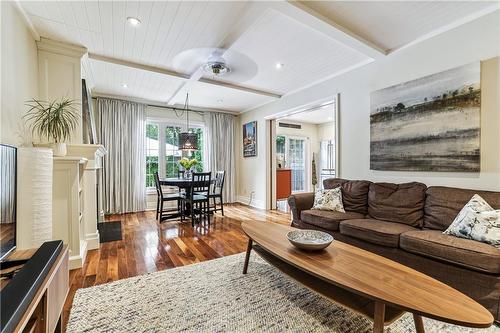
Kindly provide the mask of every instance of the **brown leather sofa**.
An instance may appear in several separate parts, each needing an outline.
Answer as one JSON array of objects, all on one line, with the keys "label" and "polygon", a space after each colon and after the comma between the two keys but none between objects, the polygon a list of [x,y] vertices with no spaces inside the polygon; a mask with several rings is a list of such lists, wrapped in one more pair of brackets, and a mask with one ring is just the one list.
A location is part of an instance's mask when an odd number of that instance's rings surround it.
[{"label": "brown leather sofa", "polygon": [[428,187],[424,184],[415,182],[402,184],[377,183],[361,180],[328,179],[323,182],[326,190],[341,186],[345,213],[316,210],[311,210],[314,200],[314,193],[305,193],[293,195],[288,198],[293,218],[292,226],[305,229],[315,229],[329,232],[337,240],[351,244],[394,260],[431,276],[461,291],[485,306],[493,315],[496,321],[500,321],[500,249],[480,242],[459,238],[442,233],[452,222],[464,205],[477,193],[482,197],[495,209],[500,209],[500,192],[481,191],[437,186]]}]

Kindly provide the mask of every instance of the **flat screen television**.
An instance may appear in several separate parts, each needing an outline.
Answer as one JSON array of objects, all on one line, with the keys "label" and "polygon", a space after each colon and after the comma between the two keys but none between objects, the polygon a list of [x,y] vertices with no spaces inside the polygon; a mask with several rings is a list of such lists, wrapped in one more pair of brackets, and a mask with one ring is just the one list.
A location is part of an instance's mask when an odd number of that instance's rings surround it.
[{"label": "flat screen television", "polygon": [[9,253],[15,249],[16,245],[16,208],[17,168],[17,149],[11,146],[0,144],[0,228],[0,261],[2,261]]}]

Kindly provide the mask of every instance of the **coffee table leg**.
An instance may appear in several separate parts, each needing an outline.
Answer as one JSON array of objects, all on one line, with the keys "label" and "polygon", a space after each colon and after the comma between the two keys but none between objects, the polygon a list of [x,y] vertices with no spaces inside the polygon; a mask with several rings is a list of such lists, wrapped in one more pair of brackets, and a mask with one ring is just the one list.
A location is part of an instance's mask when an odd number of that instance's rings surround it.
[{"label": "coffee table leg", "polygon": [[385,309],[385,304],[381,302],[375,302],[374,317],[373,333],[383,333],[384,329]]},{"label": "coffee table leg", "polygon": [[249,238],[245,259],[243,270],[243,274],[247,274],[247,272],[249,261],[251,250],[252,248],[253,240]]},{"label": "coffee table leg", "polygon": [[423,324],[423,320],[421,316],[416,314],[413,314],[413,317],[416,330],[417,333],[425,333],[424,325]]}]

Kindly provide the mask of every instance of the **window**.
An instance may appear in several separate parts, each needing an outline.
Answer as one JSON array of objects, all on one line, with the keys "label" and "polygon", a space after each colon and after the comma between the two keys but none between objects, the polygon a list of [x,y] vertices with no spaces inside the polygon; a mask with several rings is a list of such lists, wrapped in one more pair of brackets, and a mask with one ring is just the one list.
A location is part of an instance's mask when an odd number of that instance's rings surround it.
[{"label": "window", "polygon": [[158,172],[159,153],[158,134],[159,126],[156,124],[147,124],[146,129],[146,187],[155,187],[154,174],[156,172]]},{"label": "window", "polygon": [[179,167],[178,161],[183,157],[196,158],[199,162],[196,166],[196,171],[200,172],[204,170],[204,127],[190,127],[191,132],[196,133],[198,137],[198,144],[199,150],[194,152],[183,152],[178,150],[178,138],[183,129],[181,125],[174,125],[167,123],[148,121],[146,128],[146,187],[151,188],[155,187],[154,177],[154,173],[158,172],[160,178],[178,177]]}]

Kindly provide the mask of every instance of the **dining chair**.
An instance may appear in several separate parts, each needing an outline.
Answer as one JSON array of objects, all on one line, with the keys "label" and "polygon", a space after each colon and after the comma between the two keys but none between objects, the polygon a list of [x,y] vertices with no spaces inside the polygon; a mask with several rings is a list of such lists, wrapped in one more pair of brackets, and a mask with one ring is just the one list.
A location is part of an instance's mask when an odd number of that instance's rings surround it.
[{"label": "dining chair", "polygon": [[[221,171],[217,171],[216,174],[215,180],[211,189],[211,191],[209,194],[209,199],[213,199],[213,207],[210,212],[215,212],[220,210],[222,214],[223,217],[224,215],[223,202],[223,192],[225,176],[225,171],[223,170]],[[219,199],[220,204],[220,208],[217,208],[217,199]]]},{"label": "dining chair", "polygon": [[205,173],[193,173],[190,187],[182,197],[181,201],[181,220],[184,221],[185,217],[186,205],[189,204],[191,212],[191,223],[194,228],[197,213],[198,215],[198,219],[201,223],[202,218],[205,216],[210,226],[210,216],[209,197],[211,181],[211,175],[210,171]]},{"label": "dining chair", "polygon": [[[155,183],[157,194],[157,198],[156,219],[161,222],[162,218],[164,217],[167,219],[172,217],[177,216],[181,213],[181,209],[180,205],[182,196],[180,192],[165,194],[167,193],[163,193],[163,189],[160,183],[158,172],[155,172],[154,175]],[[171,202],[176,200],[177,204],[177,209],[172,209],[164,210],[164,202]],[[163,213],[171,213],[164,216]]]}]

